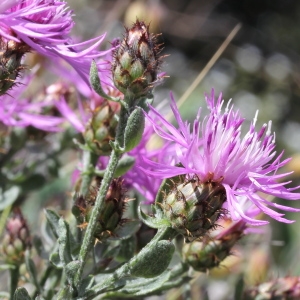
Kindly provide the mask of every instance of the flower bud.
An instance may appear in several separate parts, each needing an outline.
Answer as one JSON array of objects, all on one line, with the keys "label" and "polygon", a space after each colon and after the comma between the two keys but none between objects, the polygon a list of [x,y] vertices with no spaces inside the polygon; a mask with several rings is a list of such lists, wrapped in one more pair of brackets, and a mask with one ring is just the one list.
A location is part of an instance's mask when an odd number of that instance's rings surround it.
[{"label": "flower bud", "polygon": [[24,262],[24,258],[25,250],[31,247],[30,236],[29,230],[26,222],[22,214],[20,209],[16,209],[12,217],[8,219],[6,226],[6,231],[4,236],[2,240],[1,251],[3,257],[6,263],[16,265],[20,265]]},{"label": "flower bud", "polygon": [[[118,179],[114,179],[111,184],[109,188],[105,199],[104,208],[98,219],[97,226],[94,237],[99,241],[103,241],[110,237],[114,236],[116,230],[126,222],[126,219],[122,219],[126,204],[128,200],[125,195],[126,190],[123,188],[123,184],[122,180]],[[83,223],[79,226],[82,228],[86,228],[90,219],[97,195],[98,190],[99,189],[95,188],[90,190],[89,194],[86,199],[80,196],[76,199],[75,203],[75,207],[77,207],[81,213],[81,219]]]},{"label": "flower bud", "polygon": [[202,241],[194,241],[190,243],[186,243],[183,247],[183,255],[186,262],[193,267],[196,271],[205,272],[210,269],[218,266],[226,257],[230,255],[232,248],[238,240],[242,237],[245,226],[245,222],[239,222],[227,229],[222,232],[217,236],[215,238],[208,236],[202,239]]},{"label": "flower bud", "polygon": [[116,87],[124,94],[129,92],[137,97],[146,96],[152,90],[154,85],[158,82],[158,73],[161,63],[162,57],[159,57],[160,50],[160,46],[157,44],[155,36],[149,33],[149,27],[143,22],[137,20],[130,29],[126,29],[126,32],[124,38],[120,44],[119,48],[115,49],[112,66],[113,79]]},{"label": "flower bud", "polygon": [[280,300],[291,299],[300,299],[300,277],[286,277],[284,278],[279,278],[269,282],[263,283],[251,289],[248,289],[245,293],[243,299],[247,300],[262,299],[276,299]]},{"label": "flower bud", "polygon": [[24,54],[29,51],[29,47],[24,44],[20,44],[12,40],[8,41],[0,37],[0,95],[4,94],[16,83],[16,79],[20,72],[23,68],[21,64],[21,60]]},{"label": "flower bud", "polygon": [[116,110],[117,109],[113,110],[109,102],[105,102],[94,110],[93,115],[88,124],[84,133],[84,138],[86,142],[89,147],[95,154],[100,155],[110,155],[112,149],[109,142],[114,140],[116,132],[117,125],[118,123],[116,117],[115,119]]},{"label": "flower bud", "polygon": [[180,181],[183,183],[173,183],[174,185],[169,194],[166,195],[161,205],[163,210],[164,217],[168,220],[172,227],[187,238],[190,239],[194,239],[205,235],[210,229],[214,228],[215,222],[217,221],[224,211],[222,206],[226,199],[226,192],[224,187],[220,183],[214,182],[202,183],[196,178]]}]

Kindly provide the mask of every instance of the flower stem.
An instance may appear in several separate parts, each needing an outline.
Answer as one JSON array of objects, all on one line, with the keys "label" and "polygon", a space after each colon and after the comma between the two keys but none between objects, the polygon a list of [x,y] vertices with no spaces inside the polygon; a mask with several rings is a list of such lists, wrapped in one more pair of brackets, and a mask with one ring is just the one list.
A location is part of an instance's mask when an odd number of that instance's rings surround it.
[{"label": "flower stem", "polygon": [[14,294],[16,289],[18,285],[19,277],[19,266],[15,266],[15,268],[10,269],[10,299],[14,299]]},{"label": "flower stem", "polygon": [[83,196],[84,197],[86,196],[89,190],[90,184],[92,180],[94,173],[93,171],[98,159],[98,156],[94,154],[90,151],[85,150],[83,153],[83,165],[82,182],[81,182],[79,194]]},{"label": "flower stem", "polygon": [[[104,207],[104,201],[110,184],[114,176],[115,171],[119,160],[122,153],[118,148],[124,144],[124,130],[127,124],[128,114],[126,109],[123,107],[121,107],[119,122],[116,137],[108,165],[107,166],[106,171],[100,185],[95,202],[89,223],[87,227],[79,254],[78,258],[81,264],[75,276],[75,286],[79,286],[80,284],[84,266],[87,259],[88,254],[95,240],[94,235],[99,217]],[[81,190],[85,188],[82,186]]]}]

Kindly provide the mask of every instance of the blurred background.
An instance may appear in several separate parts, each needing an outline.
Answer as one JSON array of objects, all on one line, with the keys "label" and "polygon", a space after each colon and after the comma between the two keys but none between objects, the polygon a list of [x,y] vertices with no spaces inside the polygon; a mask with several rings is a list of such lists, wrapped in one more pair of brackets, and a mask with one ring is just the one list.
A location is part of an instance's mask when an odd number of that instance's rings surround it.
[{"label": "blurred background", "polygon": [[[276,134],[278,153],[285,149],[285,157],[294,157],[285,171],[295,171],[288,179],[293,180],[293,186],[300,184],[300,32],[300,1],[296,0],[229,0],[225,1],[217,0],[97,0],[68,0],[70,7],[74,10],[76,23],[74,35],[81,38],[91,38],[107,32],[104,48],[109,48],[111,40],[122,36],[124,25],[129,26],[138,18],[150,24],[150,31],[161,35],[157,38],[165,45],[162,54],[167,55],[162,69],[169,77],[165,79],[163,84],[156,89],[155,104],[168,101],[169,91],[173,91],[177,101],[181,98],[199,74],[205,70],[205,75],[201,81],[185,100],[180,109],[185,119],[193,120],[199,107],[205,107],[204,93],[209,93],[214,87],[216,94],[223,93],[223,98],[227,101],[232,98],[234,105],[238,107],[249,123],[259,109],[257,127],[272,119],[272,127]],[[171,291],[159,299],[211,299],[215,300],[234,299],[234,291],[243,277],[246,284],[253,285],[282,276],[300,276],[300,261],[299,257],[300,241],[300,215],[291,213],[286,217],[298,221],[290,226],[272,221],[270,227],[266,227],[258,234],[249,236],[242,240],[233,254],[223,265],[209,275],[199,273],[193,281],[191,293],[185,287]],[[220,47],[239,23],[241,27],[227,47]],[[222,49],[222,53],[216,62],[207,67],[214,54]],[[277,200],[278,203],[300,208],[300,203],[295,203]]]}]

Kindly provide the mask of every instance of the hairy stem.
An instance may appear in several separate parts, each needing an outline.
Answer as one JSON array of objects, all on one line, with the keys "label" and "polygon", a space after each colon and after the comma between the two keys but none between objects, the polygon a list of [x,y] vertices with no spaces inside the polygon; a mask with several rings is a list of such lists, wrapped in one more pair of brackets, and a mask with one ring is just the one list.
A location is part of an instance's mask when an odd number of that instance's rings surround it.
[{"label": "hairy stem", "polygon": [[124,144],[124,130],[126,126],[128,117],[128,113],[123,106],[121,109],[118,127],[113,149],[110,158],[109,162],[107,166],[106,171],[100,185],[95,202],[89,223],[87,227],[79,254],[79,258],[78,258],[81,263],[80,267],[75,277],[75,286],[78,286],[80,284],[84,266],[88,255],[91,248],[94,243],[94,235],[99,217],[104,207],[104,201],[110,184],[114,176],[115,171],[119,160],[122,153],[118,148]]}]

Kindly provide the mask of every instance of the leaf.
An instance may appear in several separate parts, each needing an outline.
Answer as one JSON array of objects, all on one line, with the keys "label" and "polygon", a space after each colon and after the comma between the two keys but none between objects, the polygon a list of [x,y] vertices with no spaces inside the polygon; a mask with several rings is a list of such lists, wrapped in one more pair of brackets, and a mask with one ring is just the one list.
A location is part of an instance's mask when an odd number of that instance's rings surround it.
[{"label": "leaf", "polygon": [[[126,279],[123,287],[116,291],[112,291],[107,293],[105,298],[115,299],[119,297],[129,298],[131,299],[136,296],[140,296],[140,297],[152,295],[173,287],[181,286],[184,282],[188,282],[191,278],[184,275],[189,268],[181,263],[175,266],[172,270],[163,272],[160,276],[153,278],[134,278]],[[93,290],[99,294],[97,288],[101,289],[101,283],[94,286]]]},{"label": "leaf", "polygon": [[97,94],[106,99],[109,100],[118,102],[119,100],[119,99],[112,97],[111,97],[105,93],[102,87],[101,82],[99,78],[97,65],[96,64],[94,60],[93,60],[91,65],[90,72],[90,82],[92,87]]},{"label": "leaf", "polygon": [[162,240],[155,243],[151,245],[153,246],[143,248],[132,260],[128,263],[130,267],[130,273],[132,276],[148,278],[156,277],[165,271],[169,264],[172,258],[175,248],[174,244],[171,242],[166,240]]},{"label": "leaf", "polygon": [[65,265],[72,261],[71,251],[70,242],[70,236],[69,227],[67,223],[61,218],[60,217],[58,224],[58,229],[57,231],[58,235],[59,253],[60,259],[64,265]]},{"label": "leaf", "polygon": [[125,173],[131,169],[135,162],[135,158],[128,155],[124,155],[119,161],[115,171],[114,177],[116,178],[121,176],[125,174]]},{"label": "leaf", "polygon": [[63,268],[64,265],[60,258],[58,251],[58,249],[55,250],[57,251],[52,252],[50,255],[49,259],[52,264],[59,269]]},{"label": "leaf", "polygon": [[142,137],[144,131],[145,123],[145,117],[142,108],[138,107],[134,109],[134,110],[130,115],[127,121],[124,134],[124,150],[127,152],[131,150],[136,147],[139,143]]},{"label": "leaf", "polygon": [[65,273],[68,281],[70,285],[72,285],[74,288],[74,284],[75,276],[81,265],[81,262],[78,260],[74,261],[72,261],[65,266]]},{"label": "leaf", "polygon": [[19,187],[14,186],[12,187],[4,192],[4,194],[1,190],[0,199],[0,209],[1,211],[5,209],[7,207],[13,204],[17,199],[21,191]]},{"label": "leaf", "polygon": [[160,228],[169,227],[171,226],[168,220],[167,220],[162,217],[160,218],[156,215],[155,217],[149,216],[144,213],[141,208],[141,206],[139,206],[138,211],[139,218],[143,221],[142,222],[149,226],[149,227],[158,229]]},{"label": "leaf", "polygon": [[57,239],[58,237],[58,229],[60,217],[57,213],[52,210],[48,209],[46,209],[45,212],[48,223],[52,231],[52,232]]},{"label": "leaf", "polygon": [[39,284],[37,278],[37,273],[35,265],[33,261],[30,257],[29,255],[29,251],[26,251],[25,258],[25,260],[26,268],[29,274],[31,281],[36,287],[39,291],[40,289]]},{"label": "leaf", "polygon": [[22,287],[18,288],[17,288],[14,294],[13,300],[32,300],[28,293],[26,289]]}]

